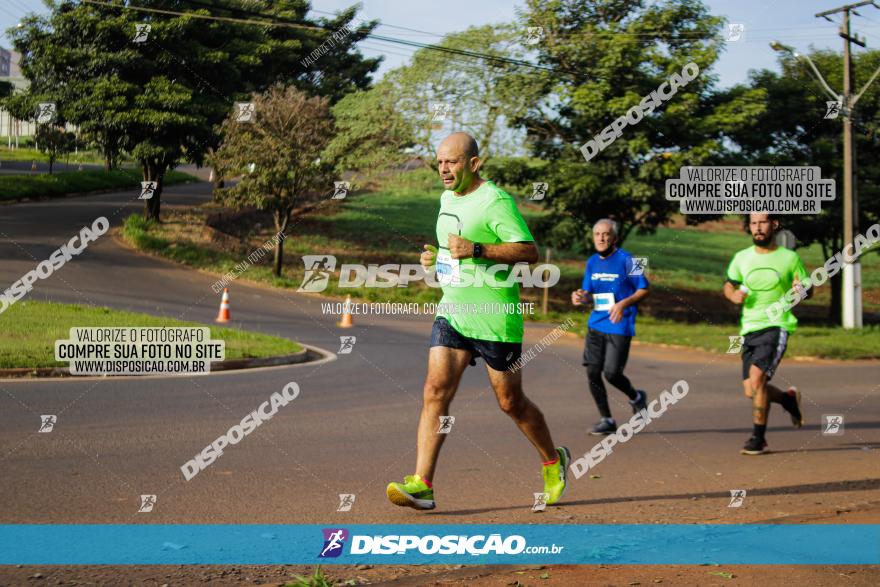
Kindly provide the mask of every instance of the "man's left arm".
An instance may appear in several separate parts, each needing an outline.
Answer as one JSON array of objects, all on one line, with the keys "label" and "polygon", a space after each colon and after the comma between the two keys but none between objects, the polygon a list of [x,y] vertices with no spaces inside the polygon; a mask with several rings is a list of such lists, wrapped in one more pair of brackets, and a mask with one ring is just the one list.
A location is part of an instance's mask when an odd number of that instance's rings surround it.
[{"label": "man's left arm", "polygon": [[804,280],[808,278],[808,274],[799,255],[795,255],[796,259],[795,266],[793,272],[793,286],[800,296],[801,300],[809,299],[813,296],[813,292],[812,288],[807,289],[802,284]]},{"label": "man's left arm", "polygon": [[626,278],[634,289],[634,293],[614,304],[609,311],[609,318],[611,322],[616,324],[622,319],[625,309],[630,306],[636,305],[649,296],[649,283],[647,277],[642,273],[633,275],[633,263],[631,259],[624,265],[628,274]]},{"label": "man's left arm", "polygon": [[[521,262],[532,263],[537,262],[539,255],[537,245],[533,242],[515,242],[492,244],[481,244],[482,253],[479,257],[502,263],[513,264]],[[450,233],[448,244],[451,256],[456,259],[474,258],[474,243],[462,237]]]},{"label": "man's left arm", "polygon": [[[505,264],[526,263],[536,263],[540,257],[536,244],[515,203],[510,197],[495,199],[487,208],[488,228],[501,242],[496,244],[488,243],[480,243],[482,250],[478,257]],[[462,237],[449,234],[449,247],[451,256],[456,259],[462,259],[474,257],[474,243]]]},{"label": "man's left arm", "polygon": [[649,290],[646,288],[642,288],[637,290],[631,295],[615,303],[609,311],[609,318],[611,322],[616,324],[622,319],[624,311],[627,307],[638,304],[649,295]]}]

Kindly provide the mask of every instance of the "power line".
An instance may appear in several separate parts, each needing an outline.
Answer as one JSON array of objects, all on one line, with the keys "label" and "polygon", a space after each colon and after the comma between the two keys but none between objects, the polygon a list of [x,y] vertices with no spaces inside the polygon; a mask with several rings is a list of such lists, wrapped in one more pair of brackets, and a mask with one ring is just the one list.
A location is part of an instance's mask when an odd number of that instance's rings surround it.
[{"label": "power line", "polygon": [[[99,0],[83,0],[84,3],[112,8],[195,18],[200,19],[222,21],[243,24],[283,26],[294,28],[324,31],[333,31],[327,26],[303,24],[258,13],[233,8],[223,7],[223,9],[235,12],[275,20],[257,20],[242,18],[226,17],[143,7],[129,5],[122,6]],[[525,67],[557,74],[565,74],[581,78],[581,74],[501,56],[495,56],[472,51],[423,43],[379,35],[372,33],[364,33],[365,37],[402,45],[482,59],[487,61],[510,65]]]},{"label": "power line", "polygon": [[[425,31],[389,24],[380,21],[379,26],[412,32],[441,38],[445,36],[444,34]],[[335,16],[339,16],[338,13],[311,8],[312,13],[313,12]]]},{"label": "power line", "polygon": [[[459,57],[452,57],[450,58],[461,70],[476,73],[485,71],[485,68],[475,63],[474,59]],[[368,45],[365,41],[359,44],[366,49],[378,52],[382,54],[388,54],[411,59],[415,53],[403,53],[398,51],[394,51],[386,47],[379,45]]]}]

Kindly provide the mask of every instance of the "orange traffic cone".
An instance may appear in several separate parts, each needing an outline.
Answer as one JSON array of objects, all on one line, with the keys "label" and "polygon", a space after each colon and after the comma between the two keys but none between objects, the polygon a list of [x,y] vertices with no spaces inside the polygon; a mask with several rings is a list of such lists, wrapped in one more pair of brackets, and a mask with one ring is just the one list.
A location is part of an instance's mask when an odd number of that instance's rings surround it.
[{"label": "orange traffic cone", "polygon": [[350,328],[354,326],[353,320],[351,312],[351,298],[348,294],[344,306],[344,310],[340,322],[336,325],[341,328]]},{"label": "orange traffic cone", "polygon": [[230,310],[230,304],[228,290],[227,288],[224,288],[219,311],[216,322],[221,323],[226,323],[231,321]]},{"label": "orange traffic cone", "polygon": [[37,171],[37,168],[35,160],[33,160],[32,163],[31,171]]}]

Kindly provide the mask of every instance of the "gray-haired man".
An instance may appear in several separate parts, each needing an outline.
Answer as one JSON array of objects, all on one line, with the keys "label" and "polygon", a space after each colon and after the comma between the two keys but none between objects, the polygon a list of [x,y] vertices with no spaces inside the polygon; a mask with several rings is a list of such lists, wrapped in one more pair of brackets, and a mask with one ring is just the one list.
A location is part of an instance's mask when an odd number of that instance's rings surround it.
[{"label": "gray-haired man", "polygon": [[601,219],[593,227],[593,242],[597,252],[587,260],[581,289],[572,292],[572,303],[576,306],[583,306],[592,299],[593,309],[590,315],[582,363],[586,367],[590,389],[602,418],[589,433],[596,435],[613,434],[617,429],[616,422],[612,417],[602,376],[628,396],[634,413],[647,408],[646,393],[633,387],[630,381],[623,373],[627,360],[631,340],[635,333],[635,322],[638,303],[649,295],[649,285],[642,268],[629,253],[616,247],[617,235],[617,224],[609,219]]}]

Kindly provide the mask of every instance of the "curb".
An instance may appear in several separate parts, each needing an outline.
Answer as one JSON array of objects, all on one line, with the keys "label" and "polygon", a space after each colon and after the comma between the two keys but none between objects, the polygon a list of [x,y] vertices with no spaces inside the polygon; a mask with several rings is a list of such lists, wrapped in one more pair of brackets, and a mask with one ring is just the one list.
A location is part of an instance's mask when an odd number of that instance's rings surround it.
[{"label": "curb", "polygon": [[[265,367],[279,366],[303,363],[323,358],[322,354],[309,348],[305,348],[300,352],[288,355],[246,359],[233,359],[212,362],[209,373]],[[42,368],[14,368],[0,369],[0,378],[40,378],[63,377],[79,377],[71,374],[68,367],[44,367]],[[138,375],[138,377],[159,377],[173,375],[178,373],[163,373],[154,375]]]}]

